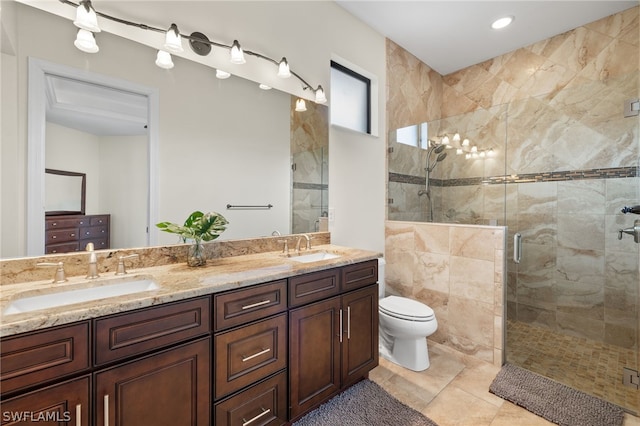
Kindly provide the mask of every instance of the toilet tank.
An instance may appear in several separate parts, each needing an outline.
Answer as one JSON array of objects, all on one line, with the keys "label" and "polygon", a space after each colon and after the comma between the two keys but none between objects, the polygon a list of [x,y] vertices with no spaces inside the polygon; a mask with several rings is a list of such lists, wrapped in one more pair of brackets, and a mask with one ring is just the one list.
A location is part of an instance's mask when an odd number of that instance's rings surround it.
[{"label": "toilet tank", "polygon": [[378,281],[379,297],[380,299],[384,297],[385,297],[385,266],[386,262],[384,258],[378,258]]}]

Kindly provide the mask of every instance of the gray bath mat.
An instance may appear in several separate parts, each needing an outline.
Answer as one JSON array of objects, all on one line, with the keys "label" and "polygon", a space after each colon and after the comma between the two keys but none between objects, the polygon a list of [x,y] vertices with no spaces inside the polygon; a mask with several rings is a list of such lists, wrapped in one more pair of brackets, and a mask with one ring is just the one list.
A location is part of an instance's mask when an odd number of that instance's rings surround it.
[{"label": "gray bath mat", "polygon": [[537,374],[511,364],[505,364],[490,386],[490,392],[504,399],[514,403],[551,422],[564,426],[622,426],[624,413],[620,407],[569,387]]},{"label": "gray bath mat", "polygon": [[387,426],[391,425],[414,426],[437,426],[437,424],[420,413],[402,403],[390,395],[377,384],[369,380],[363,380],[330,400],[305,416],[292,425],[297,426]]}]

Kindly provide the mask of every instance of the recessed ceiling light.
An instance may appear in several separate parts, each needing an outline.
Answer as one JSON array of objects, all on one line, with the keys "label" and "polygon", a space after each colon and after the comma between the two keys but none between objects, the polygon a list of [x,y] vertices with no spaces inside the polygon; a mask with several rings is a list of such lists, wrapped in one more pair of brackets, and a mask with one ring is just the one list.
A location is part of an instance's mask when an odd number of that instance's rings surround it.
[{"label": "recessed ceiling light", "polygon": [[511,16],[507,16],[498,19],[494,21],[491,25],[492,28],[498,30],[496,29],[501,29],[506,27],[512,23],[515,17]]}]

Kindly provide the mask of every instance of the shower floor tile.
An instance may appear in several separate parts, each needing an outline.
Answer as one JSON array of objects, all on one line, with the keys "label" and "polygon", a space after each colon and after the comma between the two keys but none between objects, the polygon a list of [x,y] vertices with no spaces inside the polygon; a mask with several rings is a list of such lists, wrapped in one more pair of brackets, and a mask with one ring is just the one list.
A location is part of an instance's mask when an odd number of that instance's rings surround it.
[{"label": "shower floor tile", "polygon": [[507,321],[507,361],[514,364],[557,381],[584,392],[604,399],[636,413],[640,410],[639,403],[639,391],[622,384],[623,366],[638,371],[636,351],[586,339],[563,335],[547,329],[520,322]]}]

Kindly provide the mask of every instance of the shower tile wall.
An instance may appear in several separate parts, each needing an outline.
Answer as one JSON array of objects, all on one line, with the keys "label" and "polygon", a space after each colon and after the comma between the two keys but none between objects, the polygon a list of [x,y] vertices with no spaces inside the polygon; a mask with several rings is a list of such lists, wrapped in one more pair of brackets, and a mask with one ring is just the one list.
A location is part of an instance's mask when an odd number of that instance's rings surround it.
[{"label": "shower tile wall", "polygon": [[303,113],[295,112],[295,103],[298,97],[291,97],[291,144],[292,186],[291,201],[292,205],[291,232],[298,233],[318,231],[318,217],[328,214],[328,110],[326,106],[308,102],[307,111]]},{"label": "shower tile wall", "polygon": [[[426,121],[439,123],[433,131],[461,132],[484,128],[488,111],[503,107],[507,117],[505,127],[489,126],[491,136],[482,139],[483,143],[502,143],[507,169],[500,171],[488,168],[470,175],[484,178],[501,175],[509,184],[433,186],[434,198],[441,208],[436,210],[436,221],[484,223],[494,217],[505,218],[511,232],[516,229],[523,233],[524,257],[518,269],[512,261],[508,262],[508,293],[509,317],[550,328],[567,334],[592,338],[626,347],[637,346],[638,247],[629,236],[617,241],[617,229],[631,226],[633,218],[618,213],[622,205],[638,201],[638,178],[634,177],[638,159],[639,118],[622,118],[623,100],[640,96],[639,25],[639,6],[446,76],[440,76],[393,43],[388,40],[388,129],[394,129]],[[416,198],[422,182],[394,176],[389,183],[389,197],[395,202],[389,207],[388,220],[419,220],[424,208]],[[389,156],[389,174],[420,176],[425,163],[414,155],[394,151]],[[449,177],[440,174],[447,168],[463,170],[447,157],[433,174],[445,185]],[[403,161],[411,161],[408,174],[401,165]],[[502,210],[506,193],[507,217]],[[387,250],[393,249],[394,241],[387,241]],[[505,131],[507,145],[499,136]],[[400,164],[391,165],[393,159],[401,159]],[[594,176],[591,169],[603,169]]]}]

